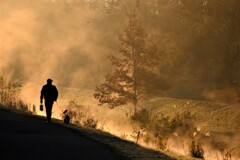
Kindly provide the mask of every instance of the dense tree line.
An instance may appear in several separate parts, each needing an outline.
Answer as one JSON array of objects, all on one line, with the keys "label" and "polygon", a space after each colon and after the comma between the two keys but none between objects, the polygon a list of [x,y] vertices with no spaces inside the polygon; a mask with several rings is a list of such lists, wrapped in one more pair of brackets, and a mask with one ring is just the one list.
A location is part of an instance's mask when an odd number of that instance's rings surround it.
[{"label": "dense tree line", "polygon": [[138,8],[141,20],[146,26],[159,40],[158,47],[165,52],[165,62],[162,67],[167,71],[178,72],[185,80],[209,82],[239,84],[239,66],[240,24],[240,12],[238,8],[240,7],[240,2],[236,0],[198,0],[194,1],[190,0],[182,0],[178,1],[168,0],[150,0],[146,1],[136,0],[127,1],[115,0],[109,0],[107,9],[111,15],[116,17],[120,14],[124,14],[124,10],[130,9],[126,6],[130,6],[136,4]]},{"label": "dense tree line", "polygon": [[167,1],[163,0],[135,1],[123,1],[109,0],[106,8],[108,16],[109,15],[117,17],[129,9],[127,6],[136,6],[140,18],[150,32],[154,33],[154,35],[158,40],[156,47],[162,59],[158,61],[159,72],[160,76],[165,77],[172,85],[184,83],[208,83],[226,85],[226,86],[233,85],[237,86],[239,83],[240,74],[239,70],[240,64],[240,52],[239,54],[240,36],[239,32],[240,24],[240,11],[239,13],[240,2],[236,0],[223,0],[217,1],[201,0],[191,1],[193,0]]}]

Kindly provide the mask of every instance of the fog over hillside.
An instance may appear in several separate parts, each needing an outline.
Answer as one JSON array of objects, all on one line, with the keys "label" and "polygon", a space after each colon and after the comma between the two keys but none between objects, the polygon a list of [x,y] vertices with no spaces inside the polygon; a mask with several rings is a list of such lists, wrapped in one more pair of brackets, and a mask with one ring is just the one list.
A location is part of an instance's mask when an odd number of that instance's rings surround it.
[{"label": "fog over hillside", "polygon": [[60,87],[84,89],[93,89],[104,80],[104,76],[111,71],[111,65],[107,57],[110,54],[118,54],[119,50],[119,43],[118,36],[123,30],[123,26],[125,23],[126,13],[132,8],[136,7],[138,11],[138,16],[143,26],[149,34],[149,38],[156,41],[161,60],[159,63],[159,68],[161,75],[169,84],[172,89],[164,95],[180,98],[189,98],[236,103],[238,102],[240,69],[239,68],[239,2],[235,0],[227,1],[223,0],[205,1],[200,0],[194,1],[183,0],[179,1],[151,0],[146,1],[138,0],[107,0],[105,1],[95,0],[0,0],[0,56],[1,60],[0,67],[0,74],[15,82],[20,82],[23,86],[23,93],[33,95],[49,77],[53,79],[55,84]]}]

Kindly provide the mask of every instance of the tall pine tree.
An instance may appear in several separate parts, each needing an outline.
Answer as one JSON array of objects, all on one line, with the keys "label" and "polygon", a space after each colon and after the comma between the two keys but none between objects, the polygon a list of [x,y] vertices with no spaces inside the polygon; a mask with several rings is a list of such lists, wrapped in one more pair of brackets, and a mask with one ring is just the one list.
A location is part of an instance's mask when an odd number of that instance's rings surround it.
[{"label": "tall pine tree", "polygon": [[100,103],[99,105],[108,104],[112,108],[130,103],[134,104],[134,113],[138,112],[137,111],[137,105],[140,99],[141,99],[148,93],[153,90],[156,86],[154,86],[159,79],[157,72],[157,68],[159,61],[159,57],[155,43],[151,43],[150,41],[147,41],[147,34],[137,17],[136,10],[131,10],[128,14],[128,20],[124,27],[123,33],[119,35],[120,47],[120,56],[116,56],[112,55],[108,57],[113,67],[113,73],[106,75],[104,83],[96,87],[95,91],[94,96]]}]

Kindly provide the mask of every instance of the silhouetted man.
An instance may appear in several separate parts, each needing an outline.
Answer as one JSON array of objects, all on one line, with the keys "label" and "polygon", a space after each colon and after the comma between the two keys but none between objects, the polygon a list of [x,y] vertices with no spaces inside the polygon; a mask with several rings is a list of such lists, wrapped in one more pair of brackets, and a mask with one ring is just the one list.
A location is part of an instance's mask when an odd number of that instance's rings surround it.
[{"label": "silhouetted man", "polygon": [[51,121],[52,109],[54,101],[57,101],[58,95],[58,91],[56,87],[57,86],[52,85],[52,81],[51,79],[47,79],[47,84],[43,86],[41,92],[40,101],[41,105],[43,102],[43,98],[45,102],[46,113],[47,117],[47,123],[50,123]]}]

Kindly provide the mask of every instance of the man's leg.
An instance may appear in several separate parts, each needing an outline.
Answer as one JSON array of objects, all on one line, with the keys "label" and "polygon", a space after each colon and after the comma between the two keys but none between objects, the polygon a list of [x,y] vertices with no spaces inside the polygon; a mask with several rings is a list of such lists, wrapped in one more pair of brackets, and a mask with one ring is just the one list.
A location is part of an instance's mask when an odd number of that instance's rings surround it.
[{"label": "man's leg", "polygon": [[47,122],[50,123],[51,122],[52,110],[53,105],[53,101],[45,101],[46,113],[47,118]]}]

